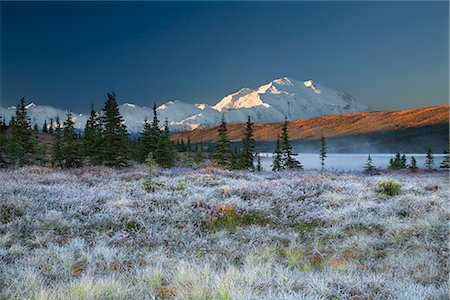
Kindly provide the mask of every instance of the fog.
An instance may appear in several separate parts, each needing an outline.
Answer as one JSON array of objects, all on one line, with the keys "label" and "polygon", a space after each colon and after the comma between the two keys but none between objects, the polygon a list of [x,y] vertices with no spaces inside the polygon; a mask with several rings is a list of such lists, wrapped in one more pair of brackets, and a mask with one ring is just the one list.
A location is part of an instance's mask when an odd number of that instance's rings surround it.
[{"label": "fog", "polygon": [[[327,154],[327,157],[325,161],[325,168],[328,170],[342,170],[346,171],[357,170],[362,170],[367,161],[368,154]],[[294,157],[299,160],[305,169],[321,169],[319,154],[315,153],[302,153]],[[389,160],[395,156],[395,154],[386,154],[370,154],[373,161],[373,165],[379,168],[387,168],[389,165]],[[272,163],[272,153],[261,153],[261,161],[262,165],[265,170],[270,170]],[[424,168],[424,164],[426,156],[425,154],[406,154],[407,159],[409,164],[412,155],[417,159],[417,166],[420,168]],[[442,154],[436,154],[434,157],[434,166],[437,170],[443,159],[444,155]]]}]

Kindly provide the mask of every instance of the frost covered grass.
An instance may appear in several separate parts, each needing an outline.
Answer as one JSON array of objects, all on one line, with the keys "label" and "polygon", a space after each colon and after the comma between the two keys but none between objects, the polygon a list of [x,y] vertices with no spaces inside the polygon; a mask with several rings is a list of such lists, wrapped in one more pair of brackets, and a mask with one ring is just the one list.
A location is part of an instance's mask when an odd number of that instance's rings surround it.
[{"label": "frost covered grass", "polygon": [[[0,194],[0,296],[7,299],[319,299],[448,299],[448,173],[388,173],[377,176],[365,176],[358,173],[322,173],[313,171],[253,173],[212,169],[164,171],[148,180],[144,166],[120,170],[93,167],[62,171],[30,167],[16,170],[0,170],[1,189]],[[380,192],[379,182],[393,182],[401,187],[394,193]]]}]

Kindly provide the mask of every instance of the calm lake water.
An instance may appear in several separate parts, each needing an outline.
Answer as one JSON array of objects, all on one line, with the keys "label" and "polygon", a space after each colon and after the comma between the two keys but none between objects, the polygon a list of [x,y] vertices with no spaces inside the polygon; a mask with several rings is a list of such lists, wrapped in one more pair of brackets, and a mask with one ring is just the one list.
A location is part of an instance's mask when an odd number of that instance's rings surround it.
[{"label": "calm lake water", "polygon": [[[329,153],[325,161],[325,168],[328,170],[342,170],[346,171],[355,170],[362,170],[367,161],[368,154],[335,154]],[[319,154],[315,153],[302,153],[294,157],[299,160],[305,169],[321,169]],[[370,154],[374,165],[379,168],[387,168],[389,164],[389,160],[395,156],[395,154]],[[264,169],[271,170],[272,160],[272,153],[261,153],[261,162]],[[417,161],[417,166],[424,169],[424,165],[426,154],[406,154],[408,164],[410,163],[411,155],[415,157]],[[441,162],[442,162],[444,155],[442,154],[434,154],[434,167],[438,169]]]}]

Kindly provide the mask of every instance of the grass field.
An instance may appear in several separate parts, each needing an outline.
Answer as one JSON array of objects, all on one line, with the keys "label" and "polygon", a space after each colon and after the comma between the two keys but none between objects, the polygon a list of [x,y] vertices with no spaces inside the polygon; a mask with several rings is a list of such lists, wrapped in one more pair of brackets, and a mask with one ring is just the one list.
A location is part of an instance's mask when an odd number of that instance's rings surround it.
[{"label": "grass field", "polygon": [[448,172],[390,173],[368,177],[360,173],[321,173],[314,171],[252,173],[212,169],[159,171],[150,178],[144,166],[120,170],[95,167],[61,171],[35,167],[0,171],[0,289],[4,299],[348,299],[448,299],[448,186]]}]

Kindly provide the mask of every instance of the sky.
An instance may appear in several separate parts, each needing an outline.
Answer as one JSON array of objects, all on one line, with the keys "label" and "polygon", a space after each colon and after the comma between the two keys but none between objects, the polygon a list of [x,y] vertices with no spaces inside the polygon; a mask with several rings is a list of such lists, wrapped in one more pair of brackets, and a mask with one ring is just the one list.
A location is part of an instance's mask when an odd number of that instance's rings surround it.
[{"label": "sky", "polygon": [[0,106],[4,107],[16,104],[21,96],[38,104],[70,109],[76,112],[89,110],[91,103],[101,108],[109,91],[116,91],[119,103],[128,102],[149,106],[171,100],[215,104],[223,97],[244,87],[255,88],[274,79],[286,76],[301,80],[312,79],[328,87],[347,92],[376,110],[414,108],[448,103],[449,81],[449,14],[448,2],[207,2],[7,2],[1,1],[1,51]]}]

